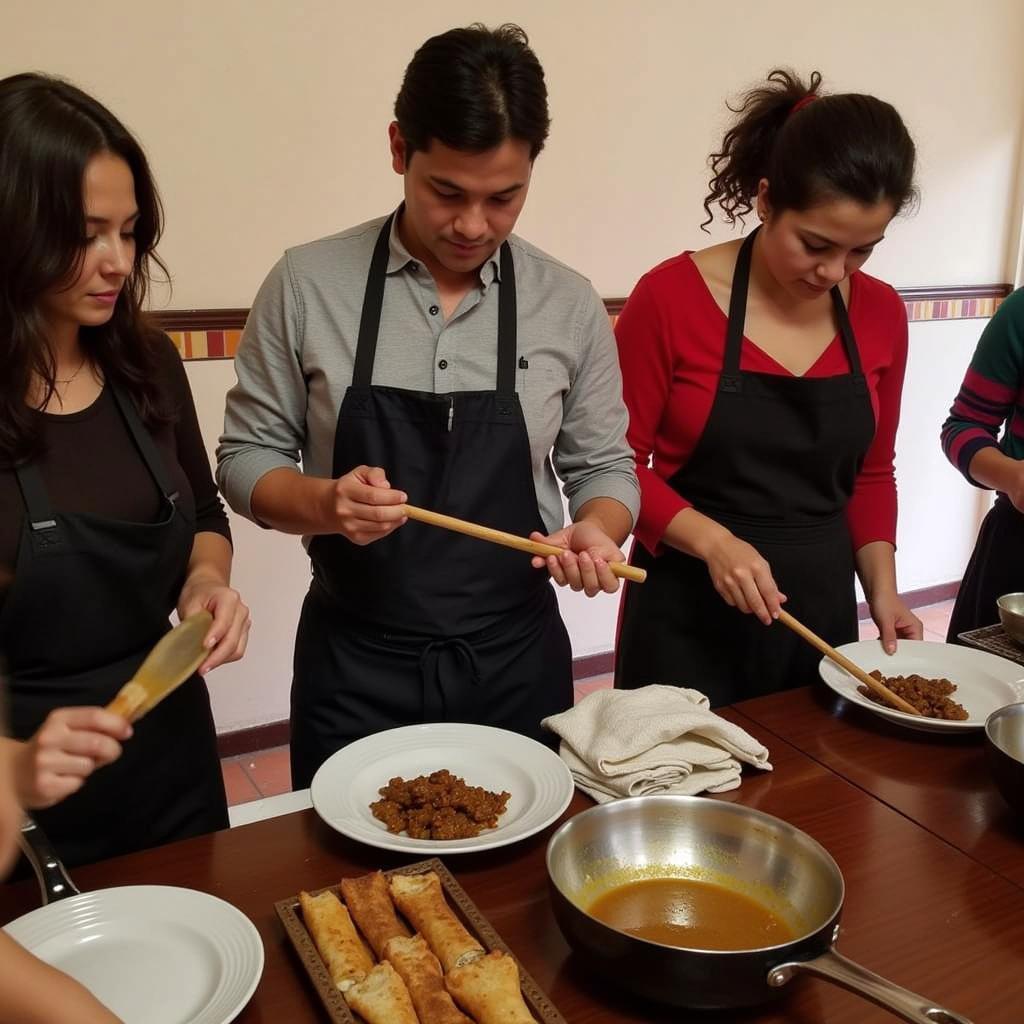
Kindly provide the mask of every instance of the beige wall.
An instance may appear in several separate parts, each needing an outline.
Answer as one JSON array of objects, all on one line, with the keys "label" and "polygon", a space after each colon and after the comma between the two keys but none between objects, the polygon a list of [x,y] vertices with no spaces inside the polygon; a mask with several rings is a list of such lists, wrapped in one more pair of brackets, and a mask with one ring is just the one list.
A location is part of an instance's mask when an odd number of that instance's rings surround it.
[{"label": "beige wall", "polygon": [[1024,91],[1024,5],[1017,0],[861,1],[855,5],[808,4],[805,0],[744,0],[728,5],[682,0],[619,2],[545,0],[354,3],[349,0],[173,0],[149,2],[52,0],[40,4],[8,4],[0,37],[0,73],[33,67],[65,74],[99,95],[138,132],[151,155],[168,208],[165,254],[175,274],[174,307],[247,306],[260,280],[284,247],[377,215],[398,201],[400,183],[387,166],[385,129],[404,65],[425,36],[459,23],[516,19],[526,27],[547,70],[554,124],[520,228],[533,241],[589,274],[603,295],[624,294],[652,262],[702,240],[697,230],[707,154],[718,138],[724,99],[777,63],[820,68],[833,88],[871,91],[897,104],[920,142],[923,207],[917,216],[894,226],[871,268],[899,285],[1005,280],[1011,230],[1006,219],[1021,131],[1020,101]]},{"label": "beige wall", "polygon": [[[723,100],[776,64],[822,69],[832,89],[870,91],[895,103],[912,128],[920,148],[921,209],[895,224],[867,269],[901,286],[1008,281],[1015,268],[1020,211],[1024,6],[1017,0],[862,1],[855,6],[812,5],[803,0],[710,4],[685,0],[606,2],[446,0],[426,6],[403,2],[184,0],[156,3],[52,0],[44,4],[8,4],[0,37],[0,75],[31,68],[61,73],[94,92],[136,130],[149,151],[165,200],[169,222],[162,252],[174,272],[174,294],[160,301],[175,308],[245,306],[284,247],[377,215],[398,202],[401,181],[388,170],[385,129],[403,68],[416,45],[436,31],[475,20],[524,24],[547,70],[554,123],[550,145],[540,159],[520,232],[588,275],[603,295],[626,295],[644,269],[683,248],[698,246],[706,158],[725,122]],[[957,577],[969,553],[981,503],[938,453],[937,433],[982,325],[973,321],[913,326],[904,418],[899,438],[901,586],[908,590]],[[286,717],[292,634],[309,571],[297,542],[236,521],[237,581],[253,608],[255,624],[250,658],[215,674],[212,687],[220,729],[227,730]],[[577,655],[606,650],[612,646],[616,602],[560,594]],[[223,394],[234,378],[230,363],[191,363],[188,370],[209,445],[220,430]]]},{"label": "beige wall", "polygon": [[[1015,230],[1011,234],[1007,265],[1011,268],[1012,276],[1007,278],[1017,287],[1024,285],[1024,131],[1022,131],[1021,147],[1019,151],[1015,199],[1011,211],[1011,218],[1015,212],[1014,224]],[[1024,95],[1021,96],[1020,108],[1024,111]]]}]

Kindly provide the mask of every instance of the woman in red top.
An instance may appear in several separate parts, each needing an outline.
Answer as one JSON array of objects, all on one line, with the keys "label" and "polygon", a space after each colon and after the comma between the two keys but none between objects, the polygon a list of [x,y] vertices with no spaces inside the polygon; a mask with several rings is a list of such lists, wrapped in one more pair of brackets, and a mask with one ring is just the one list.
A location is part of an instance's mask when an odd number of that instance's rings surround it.
[{"label": "woman in red top", "polygon": [[713,706],[812,682],[816,675],[817,653],[789,630],[772,625],[782,605],[834,645],[857,639],[854,573],[859,574],[885,650],[893,652],[897,637],[921,638],[922,626],[897,595],[894,560],[896,504],[893,458],[907,348],[906,310],[893,288],[859,271],[893,218],[913,196],[914,145],[895,108],[871,96],[853,94],[819,96],[819,73],[805,86],[792,72],[777,70],[745,97],[718,153],[712,154],[707,226],[716,203],[731,224],[754,210],[762,224],[746,238],[683,254],[655,267],[639,281],[615,328],[642,497],[633,562],[648,569],[648,582],[625,593],[616,661],[616,687],[630,688],[660,682],[690,685],[707,693]]}]

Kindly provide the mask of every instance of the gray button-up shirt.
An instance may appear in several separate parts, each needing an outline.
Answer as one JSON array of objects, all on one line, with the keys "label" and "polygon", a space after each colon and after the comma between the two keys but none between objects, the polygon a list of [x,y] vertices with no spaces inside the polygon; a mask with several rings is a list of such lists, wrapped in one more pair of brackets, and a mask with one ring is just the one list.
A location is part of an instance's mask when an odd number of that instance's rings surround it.
[{"label": "gray button-up shirt", "polygon": [[[228,392],[224,430],[217,452],[219,485],[232,508],[253,520],[250,495],[259,479],[271,469],[301,465],[305,474],[330,478],[338,411],[352,377],[362,304],[373,247],[385,217],[287,251],[265,280],[254,302],[235,361],[238,383]],[[636,520],[640,499],[633,454],[625,439],[627,420],[614,341],[603,303],[585,278],[514,235],[510,237],[516,277],[519,363],[515,379],[529,437],[533,476],[541,516],[550,533],[564,525],[557,475],[562,479],[572,516],[589,499],[608,496],[621,502]],[[496,385],[499,263],[496,252],[479,270],[479,281],[446,321],[432,275],[405,250],[393,225],[373,384],[436,393],[493,389]]]}]

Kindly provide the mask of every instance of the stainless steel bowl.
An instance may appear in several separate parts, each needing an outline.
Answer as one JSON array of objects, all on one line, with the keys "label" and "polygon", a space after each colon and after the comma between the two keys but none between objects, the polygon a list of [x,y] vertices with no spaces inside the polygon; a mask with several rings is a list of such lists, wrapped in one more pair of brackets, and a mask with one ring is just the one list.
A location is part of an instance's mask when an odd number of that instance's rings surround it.
[{"label": "stainless steel bowl", "polygon": [[[569,944],[605,975],[640,995],[671,1005],[699,1009],[720,1009],[754,1005],[765,1001],[800,971],[815,974],[859,993],[907,1020],[921,1024],[969,1024],[966,1019],[892,984],[841,956],[833,947],[844,897],[844,882],[838,866],[825,849],[808,835],[779,819],[738,804],[687,796],[653,796],[619,800],[590,808],[567,821],[552,836],[546,853],[553,912]],[[630,881],[659,877],[684,877],[712,881],[753,897],[783,918],[797,935],[792,941],[772,947],[738,951],[711,951],[663,945],[616,929],[589,915],[588,908],[604,893]]]},{"label": "stainless steel bowl", "polygon": [[996,602],[1000,621],[1008,636],[1024,646],[1024,593],[1011,593],[999,597]]},{"label": "stainless steel bowl", "polygon": [[1014,703],[1006,706],[992,713],[985,722],[985,739],[990,768],[997,787],[1008,804],[1020,814],[1024,814],[1024,703]]}]

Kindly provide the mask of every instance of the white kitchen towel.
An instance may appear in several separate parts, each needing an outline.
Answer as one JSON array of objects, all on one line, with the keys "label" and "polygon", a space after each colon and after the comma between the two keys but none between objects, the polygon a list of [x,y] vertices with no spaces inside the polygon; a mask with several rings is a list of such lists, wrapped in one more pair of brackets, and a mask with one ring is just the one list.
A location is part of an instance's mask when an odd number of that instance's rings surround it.
[{"label": "white kitchen towel", "polygon": [[708,700],[700,691],[665,685],[651,685],[633,690],[602,689],[586,696],[573,709],[545,719],[542,724],[561,738],[560,755],[569,766],[576,784],[600,803],[619,797],[667,793],[691,795],[702,792],[722,792],[739,787],[742,762],[764,770],[772,770],[767,749],[741,728],[709,710]]}]

